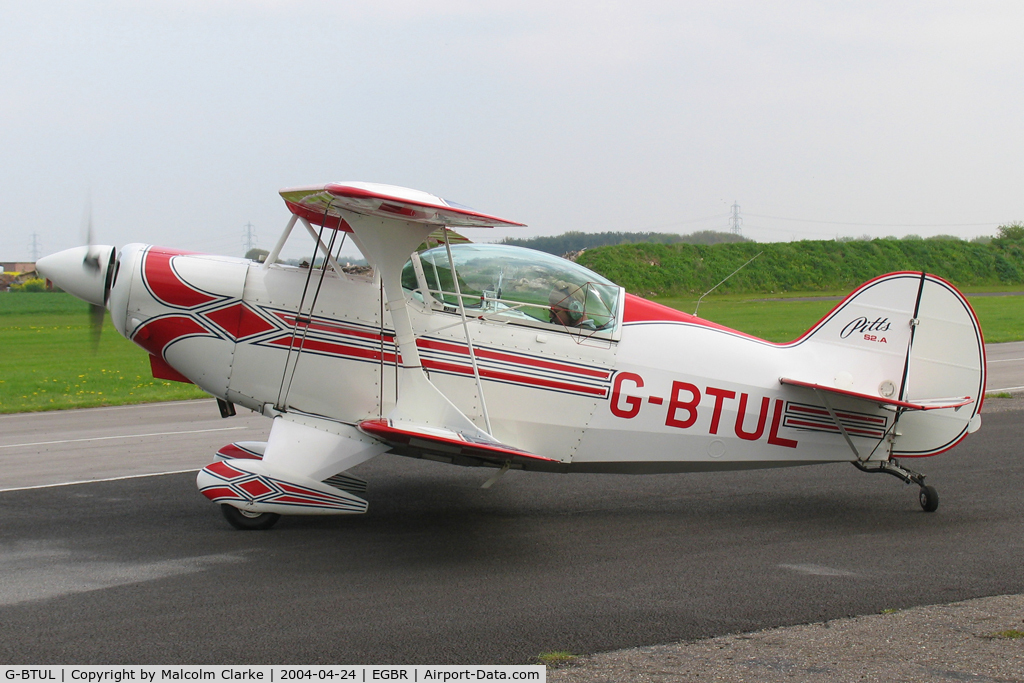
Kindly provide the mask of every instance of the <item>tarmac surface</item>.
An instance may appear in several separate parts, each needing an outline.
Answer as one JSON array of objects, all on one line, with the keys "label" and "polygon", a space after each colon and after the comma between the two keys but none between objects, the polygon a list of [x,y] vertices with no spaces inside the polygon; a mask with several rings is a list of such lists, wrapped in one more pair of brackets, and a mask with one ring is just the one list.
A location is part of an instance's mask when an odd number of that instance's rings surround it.
[{"label": "tarmac surface", "polygon": [[696,642],[633,649],[571,660],[566,667],[548,672],[548,683],[617,683],[625,681],[669,683],[699,681],[831,683],[835,681],[875,681],[889,683],[931,683],[941,681],[977,681],[986,683],[1024,681],[1024,595],[990,597],[950,604],[919,607],[873,615],[714,638]]},{"label": "tarmac surface", "polygon": [[[251,415],[221,420],[212,401],[0,417],[0,664],[165,663],[334,663],[379,664],[533,663],[544,652],[602,653],[635,661],[624,649],[694,641],[768,631],[767,647],[780,657],[781,627],[832,628],[841,620],[973,599],[1024,593],[1024,513],[1020,505],[1024,471],[1020,442],[1024,401],[988,399],[982,429],[952,451],[914,463],[938,489],[942,504],[936,513],[921,512],[914,487],[838,465],[744,472],[649,476],[551,475],[511,471],[492,490],[479,489],[489,472],[384,455],[352,471],[371,482],[367,516],[285,519],[269,532],[236,532],[195,489],[193,471],[143,477],[148,472],[195,469],[210,462],[216,448],[233,440],[263,438],[270,422]],[[837,642],[847,654],[890,647],[870,627]],[[756,668],[722,673],[722,680],[765,680]],[[585,680],[637,680],[626,667],[610,678]],[[1012,671],[997,677],[954,680],[1021,680]]]},{"label": "tarmac surface", "polygon": [[987,393],[1008,393],[1015,394],[1024,392],[1024,342],[1012,342],[1008,343],[986,345],[986,361],[989,372],[987,386]]},{"label": "tarmac surface", "polygon": [[230,420],[221,420],[213,400],[199,400],[75,410],[0,415],[0,492],[12,488],[53,485],[172,472],[194,471],[210,463],[217,449],[232,441],[265,440],[271,421],[246,410]]},{"label": "tarmac surface", "polygon": [[[1024,512],[1019,504],[1024,461],[1019,455],[1020,410],[987,414],[983,429],[955,449],[921,464],[943,500],[937,513],[922,513],[914,488],[843,465],[748,472],[637,477],[510,472],[490,491],[478,488],[489,473],[385,455],[361,466],[358,474],[370,481],[371,508],[365,517],[286,518],[270,532],[235,532],[196,490],[190,473],[3,492],[0,496],[0,663],[528,663],[549,650],[588,653],[683,641],[994,595],[1024,593]],[[214,432],[205,437],[223,442],[232,437]],[[160,450],[156,438],[143,451]]]}]

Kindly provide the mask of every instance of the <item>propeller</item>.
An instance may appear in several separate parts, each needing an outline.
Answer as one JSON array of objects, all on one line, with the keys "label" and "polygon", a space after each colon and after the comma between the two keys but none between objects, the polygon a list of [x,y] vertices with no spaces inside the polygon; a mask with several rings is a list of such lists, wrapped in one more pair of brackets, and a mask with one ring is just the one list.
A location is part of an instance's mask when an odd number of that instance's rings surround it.
[{"label": "propeller", "polygon": [[[111,249],[103,278],[104,282],[102,304],[90,302],[89,316],[90,320],[90,333],[92,341],[93,351],[97,352],[100,341],[106,308],[109,299],[113,269],[112,267],[116,257],[116,249]],[[88,200],[86,210],[86,241],[87,249],[82,261],[84,269],[92,272],[94,276],[98,276],[101,266],[102,251],[93,247],[93,226],[91,200]]]},{"label": "propeller", "polygon": [[116,260],[116,251],[113,246],[94,245],[91,206],[87,205],[84,221],[86,245],[62,251],[42,258],[36,264],[37,271],[60,288],[90,304],[89,318],[94,349],[98,347],[106,305],[109,300]]}]

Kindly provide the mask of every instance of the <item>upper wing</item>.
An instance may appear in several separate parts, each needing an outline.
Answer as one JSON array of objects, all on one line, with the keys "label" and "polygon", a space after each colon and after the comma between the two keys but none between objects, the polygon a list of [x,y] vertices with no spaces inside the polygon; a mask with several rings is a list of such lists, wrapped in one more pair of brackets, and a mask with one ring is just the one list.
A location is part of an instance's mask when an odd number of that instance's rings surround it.
[{"label": "upper wing", "polygon": [[469,418],[433,384],[423,371],[401,278],[402,270],[409,257],[437,228],[468,227],[518,226],[522,224],[481,213],[424,192],[394,186],[356,182],[330,184],[320,187],[287,189],[280,191],[290,210],[299,217],[322,226],[350,231],[367,260],[378,269],[402,362],[397,368],[402,391],[387,421],[364,423],[363,431],[400,449],[412,447],[420,450],[451,451],[457,445],[459,454],[503,462],[513,458],[538,458],[527,453],[500,444]]},{"label": "upper wing", "polygon": [[524,224],[485,214],[425,192],[389,185],[359,182],[345,182],[313,187],[289,188],[279,191],[290,211],[314,224],[336,229],[351,231],[344,214],[345,210],[358,214],[437,226],[472,227],[492,227],[497,226],[520,227]]}]

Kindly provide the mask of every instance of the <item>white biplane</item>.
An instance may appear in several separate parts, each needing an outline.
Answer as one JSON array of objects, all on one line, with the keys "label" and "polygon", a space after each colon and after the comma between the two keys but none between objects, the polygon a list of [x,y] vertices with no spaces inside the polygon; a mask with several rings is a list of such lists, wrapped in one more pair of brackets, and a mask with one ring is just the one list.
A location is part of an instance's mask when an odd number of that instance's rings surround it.
[{"label": "white biplane", "polygon": [[[455,242],[453,229],[519,225],[417,191],[385,185],[351,182],[280,191],[292,218],[264,263],[138,244],[78,247],[40,259],[37,270],[65,290],[109,312],[118,331],[150,353],[154,376],[194,383],[217,398],[225,417],[239,404],[273,419],[268,441],[229,443],[197,477],[198,487],[238,529],[268,529],[282,514],[353,514],[367,511],[366,482],[347,471],[383,452],[496,470],[485,487],[510,468],[554,472],[659,473],[780,467],[846,461],[867,472],[887,473],[919,486],[921,507],[934,511],[939,498],[921,475],[897,461],[945,452],[979,427],[985,380],[984,346],[978,322],[967,300],[948,282],[920,271],[881,275],[858,288],[801,338],[777,345],[629,294],[612,282],[568,260],[514,246]],[[314,258],[298,266],[278,262],[282,247],[297,224],[312,238]],[[354,242],[372,267],[358,274],[340,266],[336,257],[346,240]]]}]

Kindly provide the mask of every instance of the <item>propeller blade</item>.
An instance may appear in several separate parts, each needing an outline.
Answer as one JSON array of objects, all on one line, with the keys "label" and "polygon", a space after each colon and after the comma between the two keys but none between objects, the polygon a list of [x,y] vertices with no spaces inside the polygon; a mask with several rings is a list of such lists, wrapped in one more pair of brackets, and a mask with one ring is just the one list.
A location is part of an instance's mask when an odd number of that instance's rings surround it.
[{"label": "propeller blade", "polygon": [[[94,354],[98,351],[105,315],[105,306],[109,300],[116,250],[111,249],[109,258],[104,275],[103,304],[90,303],[89,315],[90,321],[90,334]],[[83,258],[83,268],[98,274],[102,266],[100,262],[102,255],[102,249],[93,249],[93,219],[90,195],[87,199],[85,214],[85,236],[87,249]]]},{"label": "propeller blade", "polygon": [[86,230],[86,245],[88,248],[83,259],[83,265],[94,272],[100,270],[99,253],[93,249],[93,225],[92,218],[91,199],[87,199],[85,214]]},{"label": "propeller blade", "polygon": [[90,315],[90,334],[94,353],[98,351],[106,309],[102,306],[95,304],[90,304],[89,317]]},{"label": "propeller blade", "polygon": [[[116,249],[112,248],[109,256],[104,275],[103,305],[94,304],[90,304],[91,333],[94,353],[98,351],[106,310],[106,306],[109,301],[113,277],[116,267]],[[98,252],[95,259],[98,265],[100,254]]]},{"label": "propeller blade", "polygon": [[91,197],[87,197],[86,208],[86,244],[90,247],[93,243],[93,231],[92,218]]}]

